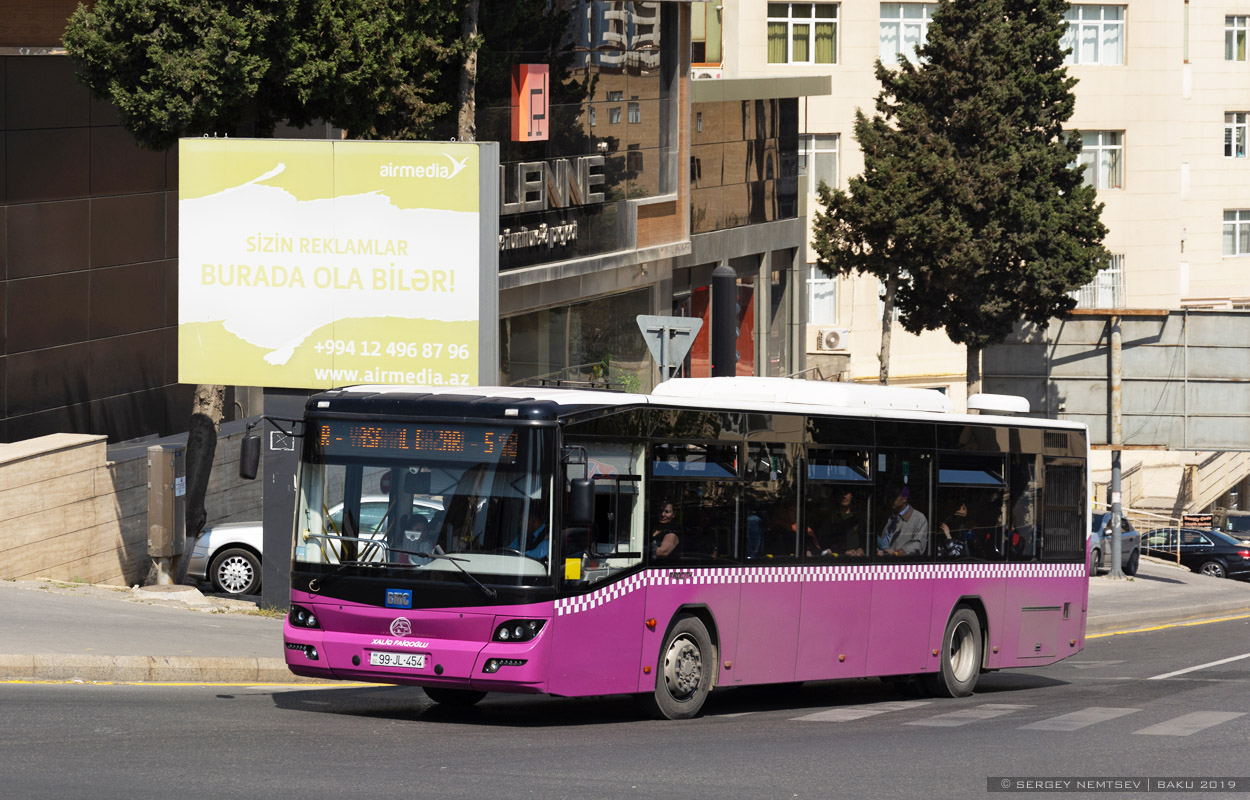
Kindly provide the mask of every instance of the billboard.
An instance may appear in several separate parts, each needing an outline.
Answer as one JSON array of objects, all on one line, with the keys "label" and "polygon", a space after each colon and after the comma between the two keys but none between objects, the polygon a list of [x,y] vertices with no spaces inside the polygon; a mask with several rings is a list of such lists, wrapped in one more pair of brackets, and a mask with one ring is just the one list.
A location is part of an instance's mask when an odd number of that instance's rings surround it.
[{"label": "billboard", "polygon": [[498,145],[491,143],[460,143],[214,139],[182,139],[179,146],[179,382],[312,389],[367,383],[471,385],[496,379]]}]

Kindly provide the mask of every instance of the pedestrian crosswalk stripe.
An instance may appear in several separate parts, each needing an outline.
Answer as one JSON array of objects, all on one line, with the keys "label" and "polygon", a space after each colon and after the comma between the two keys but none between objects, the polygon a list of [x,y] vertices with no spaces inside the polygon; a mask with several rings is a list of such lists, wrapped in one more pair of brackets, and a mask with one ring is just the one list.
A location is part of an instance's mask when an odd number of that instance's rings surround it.
[{"label": "pedestrian crosswalk stripe", "polygon": [[1135,734],[1165,736],[1187,736],[1199,731],[1215,726],[1245,715],[1240,712],[1225,712],[1207,711],[1189,713],[1165,722],[1150,726],[1134,732]]},{"label": "pedestrian crosswalk stripe", "polygon": [[924,720],[910,722],[905,724],[909,725],[939,727],[956,727],[1012,713],[1016,711],[1034,707],[1030,705],[996,704],[991,703],[940,715]]},{"label": "pedestrian crosswalk stripe", "polygon": [[794,718],[790,721],[819,722],[841,722],[852,721],[890,712],[903,710],[928,705],[932,701],[922,700],[911,700],[907,701],[896,701],[850,706],[844,706]]},{"label": "pedestrian crosswalk stripe", "polygon": [[1089,707],[1082,710],[1035,722],[1021,727],[1026,730],[1072,731],[1095,724],[1135,713],[1141,710],[1136,708]]}]

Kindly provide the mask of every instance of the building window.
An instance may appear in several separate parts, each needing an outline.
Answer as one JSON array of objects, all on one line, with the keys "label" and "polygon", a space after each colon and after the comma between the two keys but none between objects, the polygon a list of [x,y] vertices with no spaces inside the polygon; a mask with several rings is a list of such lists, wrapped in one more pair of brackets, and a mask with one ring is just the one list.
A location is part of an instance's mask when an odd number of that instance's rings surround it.
[{"label": "building window", "polygon": [[1084,168],[1084,183],[1099,189],[1123,189],[1123,133],[1118,131],[1081,132],[1082,150],[1077,162]]},{"label": "building window", "polygon": [[608,102],[614,102],[623,100],[623,91],[607,91],[607,98]]},{"label": "building window", "polygon": [[916,49],[925,43],[930,22],[937,5],[932,3],[881,3],[880,10],[879,52],[880,60],[887,66],[897,65],[898,55],[903,55],[914,64],[917,60]]},{"label": "building window", "polygon": [[807,136],[799,156],[800,173],[808,176],[808,192],[814,195],[822,180],[832,188],[838,188],[839,146],[840,134],[816,134]]},{"label": "building window", "polygon": [[1247,39],[1247,30],[1250,25],[1250,16],[1225,16],[1225,61],[1247,61],[1246,43]]},{"label": "building window", "polygon": [[1099,308],[1124,308],[1124,255],[1112,255],[1108,267],[1098,272],[1093,280],[1071,294],[1078,302],[1078,308],[1094,309]]},{"label": "building window", "polygon": [[719,65],[722,61],[722,11],[719,5],[708,2],[691,4],[691,36],[692,42],[691,63],[698,65]]},{"label": "building window", "polygon": [[614,107],[609,109],[609,124],[619,124],[621,121],[621,111],[620,107]]},{"label": "building window", "polygon": [[1243,256],[1250,255],[1250,209],[1224,210],[1223,233],[1223,256]]},{"label": "building window", "polygon": [[592,107],[589,110],[589,123],[590,127],[596,127],[596,109]]},{"label": "building window", "polygon": [[1065,14],[1067,28],[1061,40],[1061,47],[1072,49],[1065,59],[1066,64],[1095,65],[1120,65],[1124,63],[1125,6],[1112,5],[1072,5]]},{"label": "building window", "polygon": [[827,3],[767,3],[767,50],[769,63],[809,64],[832,64],[837,62],[837,25],[838,5]]},{"label": "building window", "polygon": [[1247,134],[1248,130],[1247,119],[1250,115],[1246,112],[1230,112],[1225,114],[1224,131],[1224,156],[1231,158],[1245,158],[1247,153]]},{"label": "building window", "polygon": [[641,117],[640,104],[637,102],[629,102],[627,110],[628,114],[628,122],[632,124],[642,123]]},{"label": "building window", "polygon": [[813,325],[826,325],[837,324],[837,278],[828,276],[815,263],[809,263],[807,279],[808,309],[807,322]]}]

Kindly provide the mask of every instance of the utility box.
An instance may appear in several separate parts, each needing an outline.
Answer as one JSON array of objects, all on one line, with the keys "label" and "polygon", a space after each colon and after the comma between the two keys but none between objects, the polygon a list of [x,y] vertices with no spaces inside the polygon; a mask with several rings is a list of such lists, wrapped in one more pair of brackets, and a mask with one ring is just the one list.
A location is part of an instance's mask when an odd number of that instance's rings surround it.
[{"label": "utility box", "polygon": [[185,448],[181,445],[157,445],[148,448],[148,487],[147,500],[148,522],[148,553],[155,561],[157,584],[172,583],[171,560],[183,555],[185,547],[185,502],[186,488],[185,465]]}]

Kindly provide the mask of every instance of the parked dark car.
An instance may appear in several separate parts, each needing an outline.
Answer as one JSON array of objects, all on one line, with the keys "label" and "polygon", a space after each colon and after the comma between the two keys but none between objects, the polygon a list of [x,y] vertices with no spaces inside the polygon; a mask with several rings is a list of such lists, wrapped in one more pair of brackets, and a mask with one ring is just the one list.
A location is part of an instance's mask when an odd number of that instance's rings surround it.
[{"label": "parked dark car", "polygon": [[[1110,560],[1112,542],[1108,535],[1111,523],[1111,512],[1094,514],[1091,538],[1090,565],[1089,574],[1093,576],[1110,567]],[[1139,566],[1141,537],[1125,514],[1121,516],[1121,567],[1124,574],[1131,576],[1136,574]]]},{"label": "parked dark car", "polygon": [[1250,512],[1233,510],[1218,509],[1214,512],[1213,527],[1235,538],[1245,539],[1250,537]]},{"label": "parked dark car", "polygon": [[1146,554],[1158,558],[1175,561],[1178,557],[1181,564],[1196,572],[1214,577],[1250,578],[1250,545],[1218,530],[1191,528],[1160,528],[1147,533],[1144,545]]}]

